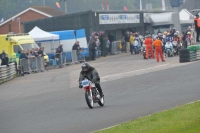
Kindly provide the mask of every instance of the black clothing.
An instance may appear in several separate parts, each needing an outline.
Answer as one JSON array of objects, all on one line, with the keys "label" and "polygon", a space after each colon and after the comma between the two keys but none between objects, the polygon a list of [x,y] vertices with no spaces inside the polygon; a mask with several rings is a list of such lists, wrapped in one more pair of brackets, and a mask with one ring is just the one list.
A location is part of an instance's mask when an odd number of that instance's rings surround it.
[{"label": "black clothing", "polygon": [[183,34],[182,41],[186,41],[186,36],[187,35]]},{"label": "black clothing", "polygon": [[5,58],[6,58],[6,53],[4,52],[2,52],[0,60],[1,58],[1,60]]},{"label": "black clothing", "polygon": [[187,36],[189,31],[191,34],[192,31],[191,30],[187,30],[186,33]]},{"label": "black clothing", "polygon": [[93,39],[92,43],[89,44],[89,49],[95,49],[96,45],[96,41],[94,40]]},{"label": "black clothing", "polygon": [[21,53],[19,58],[22,59],[28,59],[27,55],[25,53]]},{"label": "black clothing", "polygon": [[62,53],[63,51],[63,47],[61,46],[59,46],[56,51],[56,53]]},{"label": "black clothing", "polygon": [[89,80],[95,83],[95,85],[99,92],[102,98],[103,95],[102,90],[100,84],[100,78],[98,73],[95,68],[91,67],[87,70],[89,71],[83,71],[83,69],[80,73],[79,81],[79,85],[83,79],[84,80],[85,77]]},{"label": "black clothing", "polygon": [[100,78],[98,73],[95,68],[91,67],[87,70],[89,71],[83,71],[83,69],[80,73],[79,81],[82,81],[85,77],[89,78],[87,79],[93,82],[100,82]]},{"label": "black clothing", "polygon": [[199,41],[200,29],[200,28],[196,30],[197,33],[196,38],[196,42],[200,42]]},{"label": "black clothing", "polygon": [[42,58],[44,56],[44,52],[41,50],[39,50],[38,53],[39,56],[40,54]]},{"label": "black clothing", "polygon": [[6,58],[2,59],[1,65],[5,65],[9,66],[8,63],[9,62],[8,57],[4,57]]},{"label": "black clothing", "polygon": [[109,36],[108,34],[108,38],[111,44],[114,40],[114,36],[110,34]]},{"label": "black clothing", "polygon": [[126,34],[125,37],[125,42],[130,42],[130,36]]},{"label": "black clothing", "polygon": [[72,48],[72,50],[79,50],[80,49],[80,45],[74,44]]},{"label": "black clothing", "polygon": [[93,60],[95,60],[95,54],[96,56],[95,51],[96,43],[94,39],[93,42],[89,44],[89,50],[90,58]]}]

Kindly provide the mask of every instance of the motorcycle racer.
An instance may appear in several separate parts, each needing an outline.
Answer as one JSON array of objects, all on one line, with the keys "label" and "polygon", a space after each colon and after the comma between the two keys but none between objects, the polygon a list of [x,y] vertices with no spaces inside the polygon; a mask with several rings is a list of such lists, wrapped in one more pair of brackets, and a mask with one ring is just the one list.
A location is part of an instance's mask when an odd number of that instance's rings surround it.
[{"label": "motorcycle racer", "polygon": [[82,66],[82,71],[80,72],[79,81],[79,88],[82,88],[83,87],[81,83],[82,79],[83,81],[85,77],[92,82],[96,84],[95,85],[99,92],[101,97],[102,97],[104,96],[100,85],[100,78],[98,73],[96,69],[95,68],[90,66],[89,63],[85,62]]}]

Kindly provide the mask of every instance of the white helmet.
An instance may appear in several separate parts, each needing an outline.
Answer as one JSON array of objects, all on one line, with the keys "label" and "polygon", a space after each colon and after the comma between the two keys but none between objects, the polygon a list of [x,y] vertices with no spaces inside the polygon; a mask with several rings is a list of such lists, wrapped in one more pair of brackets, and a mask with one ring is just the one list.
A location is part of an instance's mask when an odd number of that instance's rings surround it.
[{"label": "white helmet", "polygon": [[179,36],[179,31],[177,31],[176,32]]}]

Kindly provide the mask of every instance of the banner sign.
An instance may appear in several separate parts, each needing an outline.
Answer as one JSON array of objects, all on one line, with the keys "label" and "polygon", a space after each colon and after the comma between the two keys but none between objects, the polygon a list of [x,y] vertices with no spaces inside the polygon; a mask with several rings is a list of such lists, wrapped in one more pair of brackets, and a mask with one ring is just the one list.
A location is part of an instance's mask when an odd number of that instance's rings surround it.
[{"label": "banner sign", "polygon": [[119,24],[134,23],[140,23],[140,14],[99,14],[99,24]]}]

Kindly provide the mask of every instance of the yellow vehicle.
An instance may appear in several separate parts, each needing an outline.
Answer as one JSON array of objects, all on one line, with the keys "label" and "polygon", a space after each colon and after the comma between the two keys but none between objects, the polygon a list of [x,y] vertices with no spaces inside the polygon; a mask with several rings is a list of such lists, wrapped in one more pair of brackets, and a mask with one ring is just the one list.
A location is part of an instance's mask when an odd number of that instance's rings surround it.
[{"label": "yellow vehicle", "polygon": [[[3,35],[0,35],[0,55],[2,51],[5,50],[5,51],[8,55],[9,57],[9,61],[15,61],[19,62],[19,57],[23,49],[24,50],[31,50],[33,48],[38,48],[40,47],[36,44],[31,36],[27,34],[7,34]],[[49,62],[49,60],[48,56],[44,53],[45,56],[44,57],[45,62]]]}]

